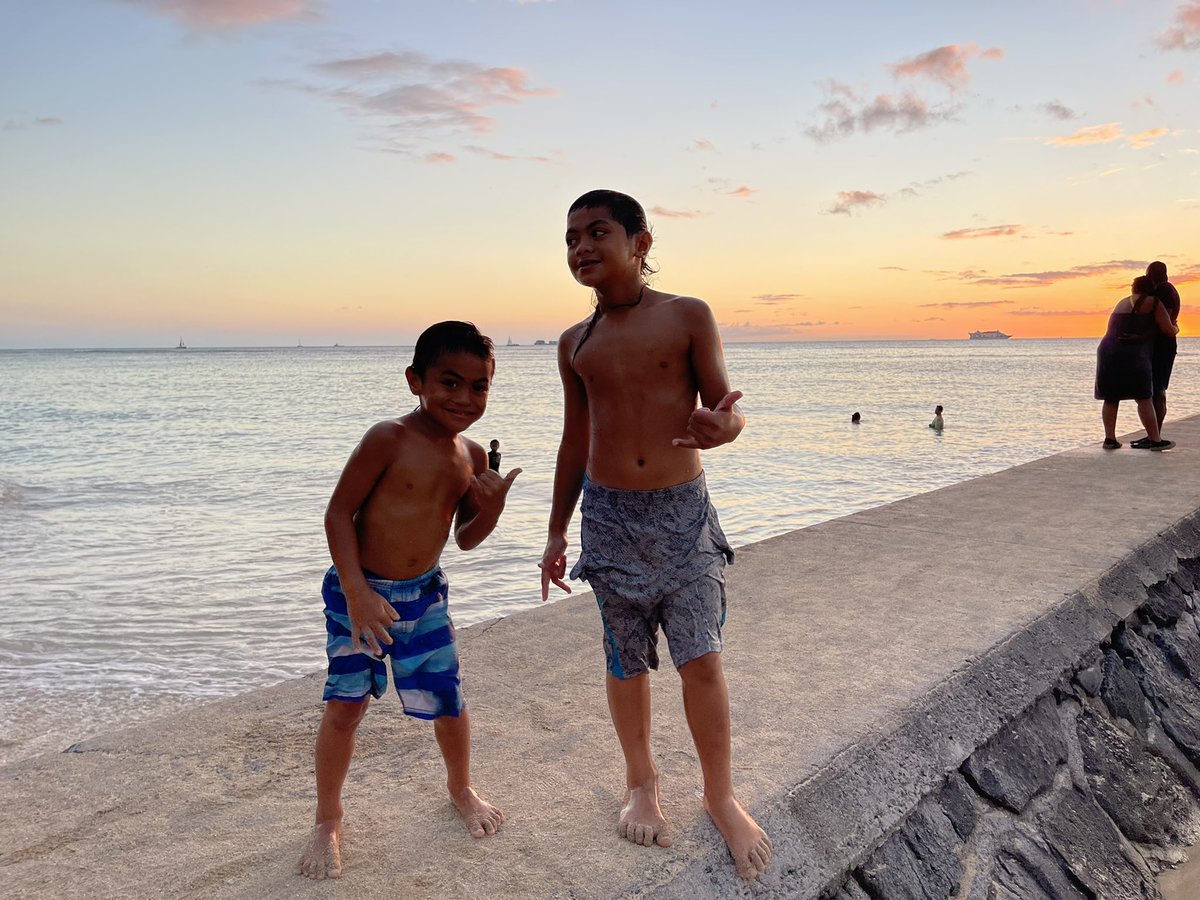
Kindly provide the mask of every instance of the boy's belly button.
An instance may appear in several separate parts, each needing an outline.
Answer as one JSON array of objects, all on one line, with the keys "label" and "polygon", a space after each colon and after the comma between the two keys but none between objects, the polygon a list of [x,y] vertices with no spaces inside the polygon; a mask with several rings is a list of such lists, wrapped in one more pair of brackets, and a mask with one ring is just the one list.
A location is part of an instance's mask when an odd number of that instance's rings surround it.
[{"label": "boy's belly button", "polygon": [[644,467],[645,463],[645,459],[643,458],[638,458],[637,463],[639,467]]}]

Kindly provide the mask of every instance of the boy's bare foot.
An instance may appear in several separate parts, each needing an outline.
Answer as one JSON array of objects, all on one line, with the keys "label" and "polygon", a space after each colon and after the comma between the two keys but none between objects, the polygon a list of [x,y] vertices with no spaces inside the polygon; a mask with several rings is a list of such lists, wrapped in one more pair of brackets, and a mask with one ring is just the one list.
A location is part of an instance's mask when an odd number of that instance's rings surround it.
[{"label": "boy's bare foot", "polygon": [[295,872],[316,880],[342,877],[342,863],[340,849],[341,818],[315,824],[311,838],[295,868]]},{"label": "boy's bare foot", "polygon": [[735,863],[737,874],[744,879],[755,879],[765,871],[773,855],[773,846],[769,838],[734,797],[730,796],[723,801],[711,802],[706,798],[704,802],[705,808],[725,839]]},{"label": "boy's bare foot", "polygon": [[672,845],[668,824],[660,809],[656,780],[627,791],[626,802],[620,814],[618,825],[618,834],[633,843],[648,847],[655,843],[664,848]]},{"label": "boy's bare foot", "polygon": [[452,800],[463,819],[468,831],[477,839],[495,834],[504,820],[503,813],[478,795],[473,787],[468,787],[456,795],[452,794]]}]

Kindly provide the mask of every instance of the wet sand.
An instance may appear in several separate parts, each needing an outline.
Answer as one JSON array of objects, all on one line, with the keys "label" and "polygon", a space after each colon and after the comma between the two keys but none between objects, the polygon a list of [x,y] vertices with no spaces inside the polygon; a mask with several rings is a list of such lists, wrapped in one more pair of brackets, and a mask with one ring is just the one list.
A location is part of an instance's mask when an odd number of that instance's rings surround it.
[{"label": "wet sand", "polygon": [[1197,900],[1200,896],[1200,843],[1187,850],[1188,860],[1176,868],[1163,872],[1158,879],[1158,886],[1165,900]]}]

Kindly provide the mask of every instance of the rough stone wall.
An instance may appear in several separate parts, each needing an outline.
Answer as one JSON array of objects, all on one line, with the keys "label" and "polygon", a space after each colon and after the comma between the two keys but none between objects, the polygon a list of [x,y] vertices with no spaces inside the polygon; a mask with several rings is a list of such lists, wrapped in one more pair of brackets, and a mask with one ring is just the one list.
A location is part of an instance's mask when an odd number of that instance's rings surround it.
[{"label": "rough stone wall", "polygon": [[1148,589],[1149,599],[1076,669],[970,756],[909,814],[897,829],[828,897],[837,900],[1067,900],[1159,898],[1154,875],[1180,859],[1200,833],[1200,558],[1180,560],[1176,572]]}]

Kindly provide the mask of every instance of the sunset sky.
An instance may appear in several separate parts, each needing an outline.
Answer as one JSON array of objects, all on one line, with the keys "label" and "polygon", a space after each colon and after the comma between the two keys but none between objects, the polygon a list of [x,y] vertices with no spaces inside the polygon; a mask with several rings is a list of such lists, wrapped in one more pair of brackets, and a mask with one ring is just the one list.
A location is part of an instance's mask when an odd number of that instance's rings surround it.
[{"label": "sunset sky", "polygon": [[410,343],[425,325],[445,317],[471,319],[500,342],[550,339],[589,311],[590,296],[568,276],[563,243],[566,209],[575,196],[598,186],[630,192],[646,206],[655,234],[656,287],[709,300],[728,341],[965,337],[969,330],[998,328],[1020,337],[1098,336],[1112,306],[1151,259],[1164,259],[1183,298],[1182,334],[1200,334],[1200,0],[1011,0],[1004,2],[573,0],[57,0],[0,4],[0,347],[121,347],[257,345]]}]

